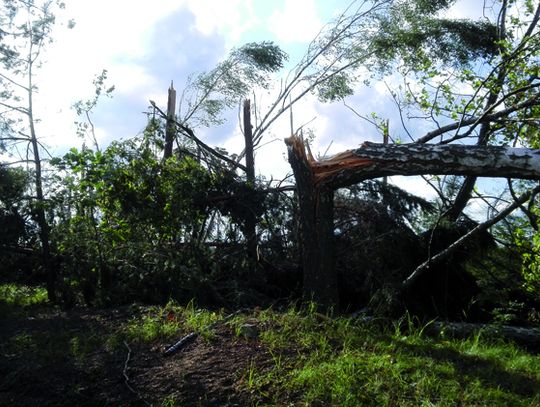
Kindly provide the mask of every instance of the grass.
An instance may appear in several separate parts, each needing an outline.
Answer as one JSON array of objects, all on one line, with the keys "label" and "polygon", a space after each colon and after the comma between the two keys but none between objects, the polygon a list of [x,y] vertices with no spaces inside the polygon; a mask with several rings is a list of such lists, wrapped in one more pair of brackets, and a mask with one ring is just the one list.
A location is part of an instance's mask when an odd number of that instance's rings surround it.
[{"label": "grass", "polygon": [[[241,373],[242,379],[238,385],[254,397],[254,404],[261,406],[492,406],[540,406],[540,355],[531,354],[511,343],[485,336],[481,332],[465,340],[454,339],[441,332],[437,335],[427,335],[427,325],[407,316],[400,321],[366,320],[322,315],[313,308],[305,310],[290,309],[280,312],[270,309],[237,315],[223,323],[238,338],[233,340],[254,340],[241,337],[239,328],[246,323],[257,325],[261,350],[264,354],[265,363],[252,359]],[[68,357],[83,365],[94,349],[105,344],[108,349],[123,346],[123,341],[147,343],[179,338],[193,331],[199,332],[204,339],[210,340],[217,335],[214,323],[224,318],[224,313],[198,309],[191,303],[184,307],[170,301],[165,307],[146,307],[135,312],[136,316],[118,326],[116,332],[107,336],[98,331],[73,332],[59,330],[49,337],[18,330],[2,348],[3,353],[17,355],[36,350],[35,360],[57,360]],[[0,302],[25,307],[47,300],[43,290],[0,285]],[[164,406],[181,405],[182,401],[172,395],[162,400]]]},{"label": "grass", "polygon": [[260,318],[262,323],[266,322],[268,329],[260,336],[272,352],[273,367],[254,371],[250,368],[247,386],[259,396],[260,405],[280,405],[291,403],[295,405],[355,406],[540,406],[540,356],[530,354],[509,343],[483,338],[481,334],[462,340],[426,336],[424,327],[409,319],[392,324],[356,321],[349,318],[329,318],[313,312],[304,313],[290,310],[281,314],[268,311]]},{"label": "grass", "polygon": [[204,339],[211,340],[214,333],[210,328],[213,323],[221,319],[222,315],[219,313],[197,309],[191,301],[187,306],[183,307],[171,300],[168,304],[163,307],[150,307],[145,314],[134,318],[128,322],[120,332],[125,339],[137,342],[149,342],[176,337],[181,333],[198,332]]}]

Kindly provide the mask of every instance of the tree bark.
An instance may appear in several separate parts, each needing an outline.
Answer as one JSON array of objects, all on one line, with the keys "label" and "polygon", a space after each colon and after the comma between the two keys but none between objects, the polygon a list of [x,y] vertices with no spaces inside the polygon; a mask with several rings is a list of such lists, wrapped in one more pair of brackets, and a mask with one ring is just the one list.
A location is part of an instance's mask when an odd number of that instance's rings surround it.
[{"label": "tree bark", "polygon": [[[243,122],[245,145],[246,173],[246,180],[249,188],[254,189],[255,185],[255,168],[254,157],[253,132],[253,127],[251,121],[251,112],[250,99],[245,99],[243,106]],[[257,259],[257,251],[256,218],[251,209],[253,208],[248,208],[248,212],[246,216],[245,229],[244,231],[246,235],[248,253],[252,259]]]},{"label": "tree bark", "polygon": [[323,161],[309,160],[313,175],[313,180],[316,184],[325,185],[335,189],[377,177],[396,175],[424,175],[428,174],[451,175],[467,175],[487,177],[493,177],[527,179],[540,180],[540,150],[521,148],[513,148],[490,146],[485,146],[413,144],[387,145],[365,142],[360,148],[343,152]]},{"label": "tree bark", "polygon": [[314,301],[324,311],[328,311],[339,303],[337,275],[335,271],[334,248],[333,211],[333,200],[334,194],[333,189],[319,186],[314,183],[312,170],[306,157],[303,142],[300,138],[292,137],[286,140],[288,147],[288,157],[295,176],[300,209],[300,237],[301,259],[303,271],[303,300],[308,301]]},{"label": "tree bark", "polygon": [[165,160],[172,156],[173,146],[174,139],[176,131],[175,121],[176,103],[176,91],[173,86],[172,81],[170,87],[168,90],[168,96],[167,113],[166,126],[165,143],[163,159]]},{"label": "tree bark", "polygon": [[39,237],[41,242],[42,260],[42,264],[47,276],[46,286],[49,301],[55,303],[57,300],[56,292],[57,272],[52,260],[51,246],[50,241],[50,227],[47,221],[45,211],[45,201],[43,187],[43,183],[42,168],[40,154],[40,148],[35,128],[35,120],[33,114],[33,61],[31,58],[32,53],[30,51],[28,62],[28,110],[27,114],[30,133],[30,143],[32,147],[33,158],[35,173],[34,183],[36,195],[35,215],[39,230]]},{"label": "tree bark", "polygon": [[337,276],[334,263],[333,190],[353,184],[369,179],[393,175],[414,175],[435,174],[462,175],[530,179],[540,179],[540,150],[488,146],[444,145],[420,144],[387,145],[366,142],[360,148],[343,152],[323,161],[315,161],[299,136],[293,136],[285,140],[288,150],[289,161],[294,173],[299,200],[300,214],[302,261],[304,277],[303,295],[305,300],[313,300],[326,309],[339,304],[337,285]]}]

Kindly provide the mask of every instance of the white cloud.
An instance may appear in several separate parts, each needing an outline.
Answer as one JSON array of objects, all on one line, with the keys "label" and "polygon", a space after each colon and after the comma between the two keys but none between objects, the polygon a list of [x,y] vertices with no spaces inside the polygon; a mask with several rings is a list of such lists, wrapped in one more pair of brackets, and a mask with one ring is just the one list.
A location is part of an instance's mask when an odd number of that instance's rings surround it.
[{"label": "white cloud", "polygon": [[[37,116],[43,119],[40,125],[41,133],[46,139],[46,143],[54,147],[77,144],[73,123],[76,118],[70,107],[78,100],[92,98],[94,89],[91,80],[105,68],[109,71],[109,83],[116,86],[115,96],[123,93],[145,97],[141,89],[148,90],[155,82],[144,66],[135,62],[137,58],[143,57],[153,45],[150,42],[155,25],[160,20],[184,5],[184,1],[153,0],[152,4],[139,0],[95,0],[91,2],[70,2],[66,9],[58,12],[57,21],[64,23],[56,27],[54,33],[54,42],[47,47],[43,55],[45,63],[36,73],[36,82],[39,87],[35,102]],[[75,20],[75,28],[70,30],[65,26],[68,19]],[[101,129],[98,135],[99,139],[108,139],[106,130]]]},{"label": "white cloud", "polygon": [[285,0],[284,6],[282,10],[277,10],[271,14],[268,20],[268,26],[270,31],[275,35],[279,42],[286,44],[296,42],[310,42],[322,28],[323,24],[318,15],[315,0]]},{"label": "white cloud", "polygon": [[431,200],[437,197],[437,195],[433,188],[420,176],[393,176],[389,178],[389,182],[396,185],[412,194],[423,198],[427,200]]},{"label": "white cloud", "polygon": [[229,0],[225,1],[205,0],[188,0],[188,6],[191,12],[195,15],[196,21],[196,28],[202,33],[206,35],[217,33],[226,36],[229,48],[236,45],[241,36],[244,32],[260,23],[256,17],[253,9],[252,0]]}]

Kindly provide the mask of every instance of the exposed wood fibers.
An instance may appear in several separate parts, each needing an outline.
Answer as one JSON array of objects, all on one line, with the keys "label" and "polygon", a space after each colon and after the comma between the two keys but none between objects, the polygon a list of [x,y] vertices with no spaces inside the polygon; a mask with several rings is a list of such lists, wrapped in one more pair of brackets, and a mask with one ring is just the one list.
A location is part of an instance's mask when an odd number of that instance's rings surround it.
[{"label": "exposed wood fibers", "polygon": [[375,162],[370,159],[359,158],[355,155],[353,150],[349,150],[342,152],[324,160],[316,160],[313,156],[309,147],[301,137],[294,135],[286,140],[287,144],[296,151],[296,156],[304,162],[310,169],[313,175],[313,181],[316,185],[345,169],[359,168],[371,165]]}]

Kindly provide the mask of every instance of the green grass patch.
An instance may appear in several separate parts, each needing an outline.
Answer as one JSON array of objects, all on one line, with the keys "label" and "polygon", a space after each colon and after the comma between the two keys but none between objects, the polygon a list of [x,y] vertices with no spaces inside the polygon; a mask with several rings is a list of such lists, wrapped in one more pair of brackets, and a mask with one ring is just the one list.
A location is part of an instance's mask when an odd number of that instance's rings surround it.
[{"label": "green grass patch", "polygon": [[176,337],[184,333],[197,332],[205,339],[209,340],[213,338],[213,333],[211,329],[212,324],[222,318],[223,314],[196,308],[192,302],[185,306],[181,306],[172,301],[163,307],[151,307],[144,314],[129,321],[121,331],[124,338],[131,341],[150,342]]},{"label": "green grass patch", "polygon": [[378,321],[364,322],[347,318],[329,318],[311,311],[303,312],[291,310],[279,314],[270,310],[261,313],[260,323],[265,326],[261,335],[262,341],[269,347],[273,362],[272,368],[259,369],[252,365],[244,375],[246,386],[258,396],[261,405],[281,405],[360,406],[540,406],[540,356],[531,354],[507,342],[484,338],[480,334],[464,340],[427,336],[417,321],[406,319],[393,323]]}]

